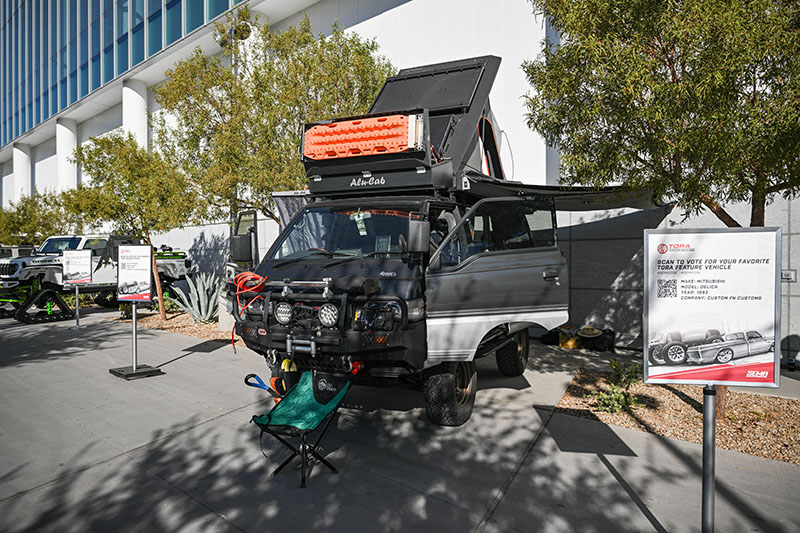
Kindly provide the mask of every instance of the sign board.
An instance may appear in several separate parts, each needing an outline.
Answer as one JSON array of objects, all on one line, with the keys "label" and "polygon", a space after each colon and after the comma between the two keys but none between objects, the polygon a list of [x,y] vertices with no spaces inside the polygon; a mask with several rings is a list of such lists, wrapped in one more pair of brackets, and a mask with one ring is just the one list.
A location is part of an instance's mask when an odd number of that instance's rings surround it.
[{"label": "sign board", "polygon": [[151,301],[152,258],[153,248],[147,245],[125,246],[120,245],[119,250],[117,285],[117,301]]},{"label": "sign board", "polygon": [[62,280],[64,285],[69,285],[92,284],[92,250],[64,250],[62,257]]},{"label": "sign board", "polygon": [[780,334],[781,228],[732,228],[700,230],[645,230],[644,235],[644,357],[645,383],[673,383],[767,387],[779,387]]}]

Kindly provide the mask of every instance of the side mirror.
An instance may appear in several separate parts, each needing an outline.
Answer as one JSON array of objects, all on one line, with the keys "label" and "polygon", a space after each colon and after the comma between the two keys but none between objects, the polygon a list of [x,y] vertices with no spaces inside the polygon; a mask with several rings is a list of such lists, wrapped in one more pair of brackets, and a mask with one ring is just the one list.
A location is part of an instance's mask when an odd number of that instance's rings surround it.
[{"label": "side mirror", "polygon": [[429,251],[430,241],[430,222],[416,219],[409,219],[408,234],[408,253],[424,253]]},{"label": "side mirror", "polygon": [[251,238],[249,234],[244,235],[233,235],[231,243],[231,253],[233,261],[236,262],[250,263],[252,260],[252,251]]}]

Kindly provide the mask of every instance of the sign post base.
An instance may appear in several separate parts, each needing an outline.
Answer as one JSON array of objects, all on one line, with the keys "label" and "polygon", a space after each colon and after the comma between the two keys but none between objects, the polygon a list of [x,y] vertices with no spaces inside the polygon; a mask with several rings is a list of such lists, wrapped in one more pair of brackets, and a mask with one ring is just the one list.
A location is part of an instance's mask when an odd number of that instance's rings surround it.
[{"label": "sign post base", "polygon": [[135,369],[132,366],[115,368],[109,370],[110,374],[125,380],[130,380],[153,376],[162,375],[165,373],[158,368],[140,364]]}]

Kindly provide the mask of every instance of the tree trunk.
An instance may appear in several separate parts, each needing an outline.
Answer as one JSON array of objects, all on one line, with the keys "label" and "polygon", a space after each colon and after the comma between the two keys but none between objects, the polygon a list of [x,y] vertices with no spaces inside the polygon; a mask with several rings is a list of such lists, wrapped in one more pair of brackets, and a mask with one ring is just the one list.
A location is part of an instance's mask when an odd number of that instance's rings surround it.
[{"label": "tree trunk", "polygon": [[[166,319],[166,314],[162,287],[160,277],[157,270],[157,265],[155,256],[155,252],[151,252],[152,268],[156,289],[159,307],[160,320],[165,321]],[[149,233],[145,231],[146,243],[152,247],[152,242]]]}]

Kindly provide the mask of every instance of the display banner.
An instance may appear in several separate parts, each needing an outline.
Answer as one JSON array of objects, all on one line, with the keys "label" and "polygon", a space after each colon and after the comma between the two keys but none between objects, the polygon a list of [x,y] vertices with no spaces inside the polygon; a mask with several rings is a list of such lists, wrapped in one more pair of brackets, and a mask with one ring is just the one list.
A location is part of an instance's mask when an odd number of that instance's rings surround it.
[{"label": "display banner", "polygon": [[768,387],[779,387],[780,353],[780,298],[781,228],[731,228],[700,230],[644,230],[644,339],[644,375],[646,383],[674,383]]},{"label": "display banner", "polygon": [[151,246],[143,245],[135,246],[119,246],[119,255],[117,285],[117,301],[151,301],[152,255],[153,251]]},{"label": "display banner", "polygon": [[92,265],[91,260],[92,254],[92,250],[64,250],[62,257],[62,280],[64,285],[92,284]]}]

